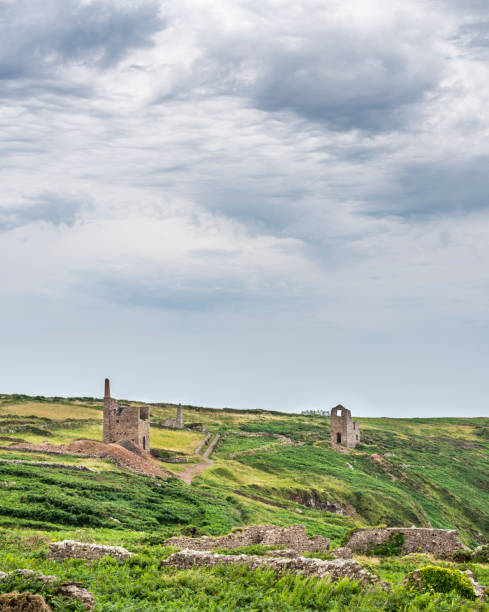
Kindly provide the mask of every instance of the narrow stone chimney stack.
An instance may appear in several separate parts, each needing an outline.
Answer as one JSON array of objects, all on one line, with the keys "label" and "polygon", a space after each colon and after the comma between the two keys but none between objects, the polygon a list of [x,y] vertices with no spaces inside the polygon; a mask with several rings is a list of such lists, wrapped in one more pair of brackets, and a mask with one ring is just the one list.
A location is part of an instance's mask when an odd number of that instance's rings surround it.
[{"label": "narrow stone chimney stack", "polygon": [[105,386],[104,399],[106,398],[110,398],[110,382],[108,378],[106,378],[105,381]]}]

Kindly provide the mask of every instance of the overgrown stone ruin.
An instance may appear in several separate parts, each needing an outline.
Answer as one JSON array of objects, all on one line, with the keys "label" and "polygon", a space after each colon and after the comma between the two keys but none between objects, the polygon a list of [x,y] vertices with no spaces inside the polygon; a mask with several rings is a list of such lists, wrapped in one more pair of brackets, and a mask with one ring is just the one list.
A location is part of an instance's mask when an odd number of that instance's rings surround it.
[{"label": "overgrown stone ruin", "polygon": [[390,538],[400,533],[402,542],[400,546],[404,554],[421,552],[441,555],[467,549],[462,543],[457,530],[426,528],[412,528],[358,529],[351,536],[345,547],[334,551],[335,556],[346,558],[351,557],[353,553],[363,553],[372,548],[388,543]]},{"label": "overgrown stone ruin", "polygon": [[178,430],[184,429],[183,413],[183,409],[181,405],[176,407],[176,418],[174,419],[169,418],[162,421],[161,426],[174,429],[180,429]]},{"label": "overgrown stone ruin", "polygon": [[127,406],[119,405],[118,401],[111,397],[110,392],[110,380],[105,378],[104,408],[103,419],[103,443],[116,443],[127,440],[135,444],[148,451],[150,450],[150,438],[149,407]]},{"label": "overgrown stone ruin", "polygon": [[131,557],[133,553],[129,552],[125,548],[118,546],[112,546],[79,542],[71,540],[65,540],[57,542],[52,542],[49,547],[49,560],[62,561],[72,558],[91,560],[99,559],[105,556],[109,556],[118,560],[125,560]]},{"label": "overgrown stone ruin", "polygon": [[205,551],[222,548],[227,549],[233,549],[256,544],[267,546],[284,547],[297,553],[308,551],[314,552],[318,551],[325,552],[329,551],[330,540],[321,536],[307,537],[305,525],[301,524],[287,527],[282,527],[271,525],[250,526],[243,529],[234,531],[224,537],[211,537],[205,536],[200,538],[180,537],[173,537],[166,541],[165,545],[194,550]]},{"label": "overgrown stone ruin", "polygon": [[378,577],[363,569],[360,564],[351,559],[344,560],[338,559],[328,561],[312,558],[297,556],[290,558],[279,556],[275,557],[243,554],[239,555],[224,555],[209,551],[203,551],[186,549],[175,553],[161,562],[161,567],[170,566],[185,569],[189,569],[200,566],[214,567],[212,566],[237,564],[246,565],[252,570],[263,567],[272,569],[278,573],[289,572],[319,578],[329,577],[333,582],[345,578],[358,581],[363,586],[374,585],[379,583]]},{"label": "overgrown stone ruin", "polygon": [[[47,585],[54,585],[56,595],[72,598],[82,603],[88,611],[93,611],[95,603],[95,601],[92,593],[83,587],[81,583],[66,581],[58,583],[58,577],[51,575],[44,575],[40,572],[35,571],[28,569],[18,569],[8,573],[0,572],[0,582],[7,581],[12,578],[22,578]],[[13,610],[21,610],[41,612],[51,610],[45,603],[43,598],[39,596],[34,596],[30,593],[21,593],[13,592],[8,594],[12,603],[22,605],[25,607],[10,608]],[[5,598],[5,607],[0,609],[8,610],[8,598]],[[30,608],[26,604],[32,604]]]},{"label": "overgrown stone ruin", "polygon": [[331,442],[332,446],[342,446],[348,448],[355,448],[360,441],[360,426],[358,421],[353,421],[351,415],[351,411],[340,405],[339,405],[331,409],[330,423],[331,427]]}]

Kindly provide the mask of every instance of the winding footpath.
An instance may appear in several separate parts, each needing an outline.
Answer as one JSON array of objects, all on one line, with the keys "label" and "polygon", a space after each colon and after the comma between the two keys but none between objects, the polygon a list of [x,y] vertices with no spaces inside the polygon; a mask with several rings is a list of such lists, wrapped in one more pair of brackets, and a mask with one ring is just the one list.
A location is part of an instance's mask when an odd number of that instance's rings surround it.
[{"label": "winding footpath", "polygon": [[219,434],[216,434],[202,455],[202,449],[211,436],[209,435],[204,440],[202,444],[195,451],[196,455],[204,459],[201,462],[188,468],[179,474],[179,478],[184,482],[190,485],[194,477],[201,474],[206,469],[212,465],[213,461],[209,457],[218,441],[220,437]]}]

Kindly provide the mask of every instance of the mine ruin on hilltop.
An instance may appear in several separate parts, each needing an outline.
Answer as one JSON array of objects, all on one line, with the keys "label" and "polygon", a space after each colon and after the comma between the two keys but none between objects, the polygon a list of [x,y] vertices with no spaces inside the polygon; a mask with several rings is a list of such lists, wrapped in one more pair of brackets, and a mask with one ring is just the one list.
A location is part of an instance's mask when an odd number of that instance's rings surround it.
[{"label": "mine ruin on hilltop", "polygon": [[330,423],[331,425],[331,442],[332,446],[338,445],[350,448],[355,448],[360,441],[360,425],[358,421],[353,421],[351,415],[351,411],[340,405],[339,405],[331,409]]},{"label": "mine ruin on hilltop", "polygon": [[119,405],[118,401],[112,398],[110,394],[110,381],[106,377],[105,382],[103,425],[103,443],[110,443],[126,441],[130,441],[149,452],[150,449],[150,438],[149,407],[125,406]]}]

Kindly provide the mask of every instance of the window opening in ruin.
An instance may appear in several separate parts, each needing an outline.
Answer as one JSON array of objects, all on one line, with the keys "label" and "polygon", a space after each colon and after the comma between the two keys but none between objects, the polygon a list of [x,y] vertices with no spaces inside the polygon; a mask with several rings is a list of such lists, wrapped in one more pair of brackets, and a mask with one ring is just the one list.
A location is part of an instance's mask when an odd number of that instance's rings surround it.
[{"label": "window opening in ruin", "polygon": [[341,444],[341,434],[339,431],[337,434],[337,443],[340,444]]},{"label": "window opening in ruin", "polygon": [[146,439],[144,435],[143,438],[143,449],[146,449]]},{"label": "window opening in ruin", "polygon": [[357,442],[359,438],[357,434],[356,437]]},{"label": "window opening in ruin", "polygon": [[338,410],[337,411],[337,416],[342,417],[342,410],[340,409]]}]

